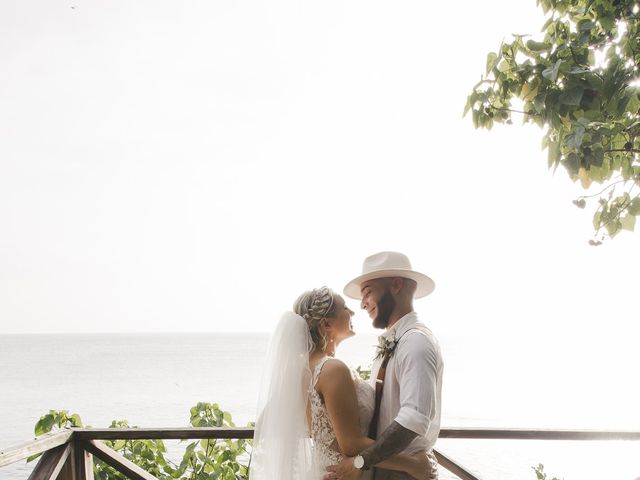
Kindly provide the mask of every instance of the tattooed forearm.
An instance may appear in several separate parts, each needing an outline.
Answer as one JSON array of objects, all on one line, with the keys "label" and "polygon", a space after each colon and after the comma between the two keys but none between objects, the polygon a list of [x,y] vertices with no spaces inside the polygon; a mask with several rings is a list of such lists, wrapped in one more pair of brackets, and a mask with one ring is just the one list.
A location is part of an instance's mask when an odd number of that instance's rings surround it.
[{"label": "tattooed forearm", "polygon": [[394,455],[399,453],[407,447],[417,437],[416,433],[402,426],[398,423],[394,421],[381,435],[375,444],[361,452],[361,454],[364,460],[365,466],[372,466]]}]

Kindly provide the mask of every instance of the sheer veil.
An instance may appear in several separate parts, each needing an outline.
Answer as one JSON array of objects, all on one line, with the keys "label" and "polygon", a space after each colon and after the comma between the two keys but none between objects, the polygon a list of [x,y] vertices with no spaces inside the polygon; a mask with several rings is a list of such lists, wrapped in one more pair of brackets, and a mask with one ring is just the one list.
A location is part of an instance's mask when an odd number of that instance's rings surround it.
[{"label": "sheer veil", "polygon": [[312,447],[306,420],[308,394],[311,378],[308,356],[313,346],[306,321],[300,316],[292,312],[286,312],[282,316],[276,329],[271,338],[264,369],[261,389],[258,402],[258,418],[256,423],[250,468],[249,480],[303,480],[316,478],[318,471],[314,464]]}]

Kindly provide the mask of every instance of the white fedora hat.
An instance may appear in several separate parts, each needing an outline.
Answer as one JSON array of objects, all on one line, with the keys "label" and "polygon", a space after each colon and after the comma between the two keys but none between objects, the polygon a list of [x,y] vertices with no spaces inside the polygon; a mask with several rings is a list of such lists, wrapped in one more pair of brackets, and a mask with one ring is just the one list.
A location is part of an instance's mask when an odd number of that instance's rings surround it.
[{"label": "white fedora hat", "polygon": [[362,297],[361,292],[361,284],[366,281],[380,278],[395,277],[407,278],[416,281],[417,287],[414,298],[420,298],[428,295],[435,289],[435,283],[431,278],[421,273],[414,271],[407,256],[401,253],[387,251],[374,254],[366,258],[363,263],[362,274],[347,284],[344,288],[344,294],[353,299],[359,299]]}]

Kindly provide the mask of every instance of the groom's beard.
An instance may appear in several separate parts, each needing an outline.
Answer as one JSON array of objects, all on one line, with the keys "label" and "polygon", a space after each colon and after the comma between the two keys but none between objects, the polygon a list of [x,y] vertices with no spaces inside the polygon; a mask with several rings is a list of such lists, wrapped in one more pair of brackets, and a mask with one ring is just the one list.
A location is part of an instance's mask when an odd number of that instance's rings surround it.
[{"label": "groom's beard", "polygon": [[383,329],[387,328],[389,323],[390,317],[396,305],[395,301],[389,290],[385,290],[385,292],[376,305],[377,315],[373,321],[373,326],[376,328]]}]

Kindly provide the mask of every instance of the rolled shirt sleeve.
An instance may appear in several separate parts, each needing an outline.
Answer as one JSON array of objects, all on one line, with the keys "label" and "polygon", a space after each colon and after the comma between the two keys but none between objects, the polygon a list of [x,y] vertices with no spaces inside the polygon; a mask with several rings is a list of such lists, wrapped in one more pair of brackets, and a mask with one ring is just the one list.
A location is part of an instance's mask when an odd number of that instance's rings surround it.
[{"label": "rolled shirt sleeve", "polygon": [[436,417],[439,411],[439,389],[438,380],[441,367],[439,348],[432,338],[418,330],[407,333],[396,350],[395,374],[399,384],[400,409],[395,419],[397,423],[421,436],[426,436],[432,422]]}]

